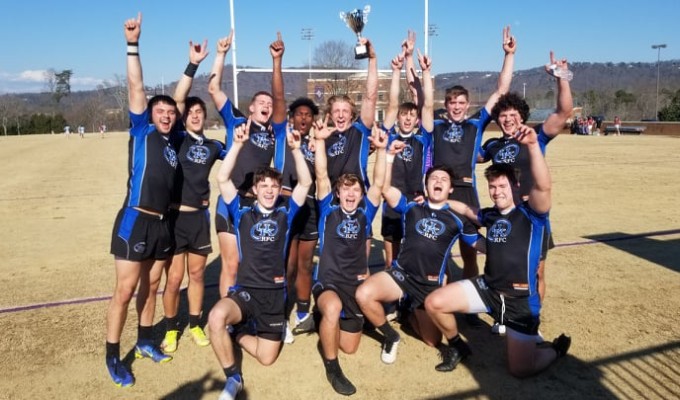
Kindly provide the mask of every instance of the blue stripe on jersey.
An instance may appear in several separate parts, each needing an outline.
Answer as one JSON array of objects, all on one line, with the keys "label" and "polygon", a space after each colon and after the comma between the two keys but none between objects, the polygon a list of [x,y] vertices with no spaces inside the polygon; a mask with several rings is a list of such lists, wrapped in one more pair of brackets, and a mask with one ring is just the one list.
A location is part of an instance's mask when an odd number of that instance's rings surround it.
[{"label": "blue stripe on jersey", "polygon": [[287,121],[280,123],[275,123],[271,125],[273,129],[275,138],[274,164],[274,168],[280,172],[283,172],[285,164],[287,154],[286,150],[287,144],[287,137],[286,137],[288,125]]},{"label": "blue stripe on jersey", "polygon": [[130,208],[126,207],[118,230],[117,235],[122,239],[128,242],[130,238],[136,221],[138,217],[140,212],[134,208]]},{"label": "blue stripe on jersey", "polygon": [[136,114],[129,112],[130,119],[132,127],[129,132],[132,143],[132,147],[130,157],[130,175],[128,185],[128,202],[125,206],[132,207],[139,206],[142,196],[142,189],[148,158],[148,135],[155,130],[154,126],[148,123],[149,111],[147,108],[142,114]]},{"label": "blue stripe on jersey", "polygon": [[371,134],[371,129],[365,126],[359,117],[359,120],[353,124],[362,134],[361,140],[359,157],[361,176],[362,181],[365,183],[366,189],[371,186],[368,177],[367,168],[368,170],[368,159],[370,148],[370,143],[368,139]]},{"label": "blue stripe on jersey", "polygon": [[[333,198],[332,192],[329,192],[324,198],[318,200],[319,204],[320,216],[318,224],[319,242],[319,254],[321,254],[324,247],[325,235],[324,235],[327,217],[330,215],[330,212],[325,213],[322,211],[330,207],[330,204]],[[313,281],[315,282],[318,280],[319,268],[319,261],[316,262],[312,276]]]}]

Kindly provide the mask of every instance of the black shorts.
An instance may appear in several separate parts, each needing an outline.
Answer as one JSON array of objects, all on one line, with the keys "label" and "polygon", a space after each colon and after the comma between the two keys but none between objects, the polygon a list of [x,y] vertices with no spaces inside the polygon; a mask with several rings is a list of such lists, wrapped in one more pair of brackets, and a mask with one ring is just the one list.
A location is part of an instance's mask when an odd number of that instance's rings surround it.
[{"label": "black shorts", "polygon": [[237,304],[241,311],[242,315],[242,320],[238,325],[253,325],[257,336],[266,339],[274,341],[281,341],[285,332],[286,325],[285,310],[286,296],[284,288],[272,289],[248,288],[238,286],[230,287],[227,297],[231,299]]},{"label": "black shorts", "polygon": [[223,199],[221,195],[219,195],[217,201],[215,217],[215,226],[217,234],[224,232],[234,234],[236,233],[234,228],[233,223],[229,215],[227,206]]},{"label": "black shorts", "polygon": [[318,222],[319,210],[317,201],[313,198],[307,197],[305,203],[298,211],[293,220],[290,232],[291,239],[295,239],[307,241],[315,241],[319,239],[318,228]]},{"label": "black shorts", "polygon": [[[359,285],[348,285],[324,284],[321,282],[315,282],[312,289],[315,301],[317,305],[319,296],[325,291],[330,290],[336,293],[340,299],[343,307],[340,317],[340,329],[345,332],[354,333],[362,331],[364,322],[364,316],[356,300],[356,289]],[[315,315],[321,315],[317,306],[315,305]]]},{"label": "black shorts", "polygon": [[113,228],[110,252],[115,256],[131,261],[142,261],[150,259],[162,260],[172,255],[173,241],[168,220],[161,217],[144,213],[130,207],[124,207],[118,213]]},{"label": "black shorts", "polygon": [[399,301],[407,301],[413,311],[418,308],[422,309],[426,297],[435,290],[442,286],[438,284],[434,285],[425,285],[422,283],[415,280],[412,276],[397,265],[393,265],[387,272],[393,280],[394,280],[404,293],[404,297]]},{"label": "black shorts", "polygon": [[212,251],[210,232],[210,213],[208,209],[203,209],[195,211],[182,211],[174,210],[170,212],[169,219],[171,226],[171,230],[174,234],[175,249],[173,254],[178,254],[186,252],[203,255],[209,255]]},{"label": "black shorts", "polygon": [[402,215],[395,211],[390,206],[384,206],[382,210],[381,233],[384,241],[395,243],[400,242],[403,237]]},{"label": "black shorts", "polygon": [[[506,325],[516,331],[529,335],[537,335],[540,323],[540,299],[537,293],[531,296],[521,297],[514,297],[504,296],[501,300],[501,293],[487,286],[483,275],[471,279],[471,282],[489,310],[488,314],[493,317],[495,321]],[[503,303],[505,306],[505,311],[503,314]]]},{"label": "black shorts", "polygon": [[476,188],[472,186],[454,186],[454,190],[449,196],[449,200],[456,200],[475,208],[479,209],[480,205]]}]

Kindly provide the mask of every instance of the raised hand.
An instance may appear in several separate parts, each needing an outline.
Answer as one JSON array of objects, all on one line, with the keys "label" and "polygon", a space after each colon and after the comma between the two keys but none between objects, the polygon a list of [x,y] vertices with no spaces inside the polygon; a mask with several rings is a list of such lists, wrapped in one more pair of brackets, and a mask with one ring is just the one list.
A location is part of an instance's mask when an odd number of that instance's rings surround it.
[{"label": "raised hand", "polygon": [[231,46],[233,38],[234,33],[233,29],[232,29],[228,37],[222,38],[217,41],[217,52],[222,54],[227,53]]},{"label": "raised hand", "polygon": [[416,34],[414,31],[408,30],[407,37],[402,43],[401,48],[402,46],[402,52],[404,55],[404,57],[412,57],[415,46],[416,38]]},{"label": "raised hand", "polygon": [[189,55],[190,62],[194,64],[198,64],[206,58],[209,53],[207,49],[207,39],[205,39],[202,44],[194,44],[191,40],[189,43],[189,47],[190,47],[189,51],[190,57]]},{"label": "raised hand", "polygon": [[291,125],[288,125],[287,133],[286,138],[287,136],[287,143],[291,150],[301,149],[300,148],[302,140],[302,136],[298,130],[293,129]]},{"label": "raised hand", "polygon": [[404,61],[404,54],[402,51],[401,53],[394,57],[391,62],[391,67],[393,71],[399,71],[402,69]]},{"label": "raised hand", "polygon": [[388,138],[387,134],[378,124],[374,124],[371,136],[367,138],[373,146],[377,149],[385,149],[387,146]]},{"label": "raised hand", "polygon": [[403,141],[399,140],[394,140],[390,145],[388,150],[388,154],[396,155],[397,154],[401,152],[406,146],[406,145]]},{"label": "raised hand", "polygon": [[518,129],[513,136],[519,142],[526,145],[532,145],[538,143],[536,131],[532,127],[525,125],[519,125]]},{"label": "raised hand", "polygon": [[333,130],[332,128],[328,126],[329,114],[326,114],[323,121],[319,120],[315,121],[313,127],[315,132],[314,135],[315,139],[324,140],[328,138],[332,134]]},{"label": "raised hand", "polygon": [[568,70],[568,62],[566,58],[561,59],[556,59],[554,55],[554,53],[551,49],[550,54],[550,63],[545,65],[545,69],[548,74],[553,75],[554,75],[554,71],[555,69]]},{"label": "raised hand", "polygon": [[131,18],[125,21],[124,26],[125,30],[124,30],[126,41],[130,43],[137,43],[141,34],[142,14],[143,13],[139,12],[137,18]]},{"label": "raised hand", "polygon": [[248,118],[247,122],[238,126],[234,128],[234,132],[233,139],[235,143],[243,144],[249,140],[249,135],[251,123],[251,118]]},{"label": "raised hand", "polygon": [[505,26],[503,30],[503,48],[505,52],[505,53],[509,53],[514,54],[516,50],[517,46],[516,45],[516,39],[511,35],[509,26]]},{"label": "raised hand", "polygon": [[419,49],[417,51],[418,55],[418,59],[420,66],[423,71],[428,71],[431,69],[431,65],[432,63],[431,58],[427,55],[422,55]]},{"label": "raised hand", "polygon": [[285,50],[285,46],[280,32],[277,32],[277,40],[271,43],[269,47],[272,58],[281,58],[283,55]]}]

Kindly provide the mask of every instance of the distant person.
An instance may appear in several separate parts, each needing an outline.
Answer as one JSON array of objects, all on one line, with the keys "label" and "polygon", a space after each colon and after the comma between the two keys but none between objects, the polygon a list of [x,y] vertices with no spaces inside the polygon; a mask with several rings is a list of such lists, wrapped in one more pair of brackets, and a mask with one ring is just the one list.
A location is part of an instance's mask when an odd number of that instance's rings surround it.
[{"label": "distant person", "polygon": [[101,124],[99,127],[99,131],[101,139],[102,138],[104,138],[104,134],[106,129],[105,125]]},{"label": "distant person", "polygon": [[486,228],[487,236],[484,244],[486,255],[484,275],[451,283],[431,293],[425,300],[425,309],[447,340],[448,345],[442,349],[442,362],[434,368],[442,372],[451,371],[472,353],[469,346],[459,333],[454,313],[488,313],[507,330],[506,341],[507,364],[510,373],[516,377],[526,377],[542,371],[557,359],[566,355],[572,340],[563,334],[551,342],[544,342],[539,333],[541,302],[538,292],[537,273],[543,236],[547,235],[548,213],[551,206],[551,178],[535,130],[521,123],[514,127],[513,139],[527,149],[533,184],[527,201],[515,204],[513,190],[518,183],[514,168],[507,164],[493,164],[485,170],[492,207],[480,209],[452,200],[449,205],[457,212],[466,215],[469,219]]},{"label": "distant person", "polygon": [[85,130],[84,126],[80,125],[78,127],[78,133],[81,139],[84,138]]},{"label": "distant person", "polygon": [[621,121],[619,116],[615,116],[614,121],[614,127],[616,132],[615,136],[620,136],[621,134],[620,129],[621,125]]},{"label": "distant person", "polygon": [[67,139],[70,139],[71,129],[72,128],[68,125],[67,124],[64,128],[64,133]]},{"label": "distant person", "polygon": [[127,74],[130,122],[128,190],[124,204],[116,218],[112,234],[111,251],[115,258],[115,287],[107,312],[106,339],[106,366],[115,385],[121,387],[132,386],[135,381],[128,368],[120,360],[120,339],[127,316],[130,302],[137,288],[138,337],[134,352],[136,358],[149,358],[158,363],[169,362],[173,357],[164,354],[153,341],[153,326],[157,292],[164,266],[171,255],[172,239],[166,216],[170,205],[178,162],[176,150],[173,146],[173,134],[177,117],[176,101],[167,95],[156,95],[146,102],[138,44],[141,32],[142,16],[140,12],[137,17],[124,21],[124,32],[127,43]]},{"label": "distant person", "polygon": [[[299,179],[288,200],[281,197],[281,173],[268,166],[261,166],[253,172],[252,190],[256,202],[246,201],[232,179],[239,153],[246,147],[252,120],[248,119],[248,125],[235,128],[233,134],[233,143],[218,172],[217,179],[221,195],[226,204],[235,229],[240,258],[235,285],[230,288],[227,296],[219,300],[209,313],[209,324],[212,347],[226,377],[226,384],[219,399],[235,399],[243,386],[241,366],[234,353],[234,342],[264,366],[272,365],[279,356],[286,326],[285,315],[286,294],[285,281],[286,268],[285,255],[292,221],[299,208],[305,204],[307,194],[312,182],[306,163],[300,149],[300,135],[294,131],[288,135],[288,142],[291,147]],[[226,329],[229,324],[234,328],[234,339]]]}]

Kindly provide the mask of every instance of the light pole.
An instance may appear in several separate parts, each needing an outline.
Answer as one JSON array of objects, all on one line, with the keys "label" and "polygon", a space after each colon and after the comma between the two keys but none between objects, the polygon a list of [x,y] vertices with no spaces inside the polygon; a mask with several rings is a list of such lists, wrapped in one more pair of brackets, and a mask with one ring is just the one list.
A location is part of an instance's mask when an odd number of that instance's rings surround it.
[{"label": "light pole", "polygon": [[[430,24],[428,28],[428,36],[433,37],[438,36],[438,26],[435,24]],[[432,40],[430,40],[429,47],[430,48],[425,50],[427,50],[426,56],[427,55],[431,57],[432,55]]]},{"label": "light pole", "polygon": [[658,44],[650,46],[652,49],[656,49],[657,51],[657,72],[656,95],[656,102],[654,119],[658,121],[658,116],[659,94],[659,90],[660,68],[660,51],[662,48],[666,48],[668,46],[665,44]]},{"label": "light pole", "polygon": [[308,64],[309,72],[309,78],[311,81],[311,41],[314,37],[314,35],[313,28],[302,28],[301,31],[301,39],[309,41],[309,46],[308,52],[309,60]]},{"label": "light pole", "polygon": [[523,83],[523,99],[526,99],[526,83]]}]

